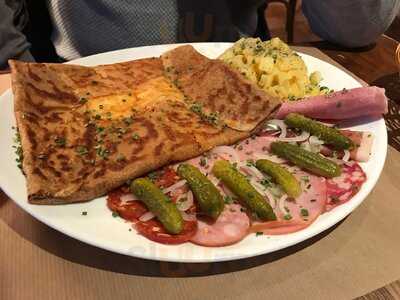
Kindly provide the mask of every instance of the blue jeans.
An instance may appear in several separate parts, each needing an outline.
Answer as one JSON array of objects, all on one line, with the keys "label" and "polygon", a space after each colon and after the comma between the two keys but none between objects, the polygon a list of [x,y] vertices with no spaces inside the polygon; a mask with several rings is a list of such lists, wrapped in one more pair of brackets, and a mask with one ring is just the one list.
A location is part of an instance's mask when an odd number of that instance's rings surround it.
[{"label": "blue jeans", "polygon": [[366,46],[375,42],[378,37],[385,32],[392,22],[399,10],[400,6],[400,0],[303,0],[302,5],[303,12],[306,17],[313,32],[324,40],[350,48]]}]

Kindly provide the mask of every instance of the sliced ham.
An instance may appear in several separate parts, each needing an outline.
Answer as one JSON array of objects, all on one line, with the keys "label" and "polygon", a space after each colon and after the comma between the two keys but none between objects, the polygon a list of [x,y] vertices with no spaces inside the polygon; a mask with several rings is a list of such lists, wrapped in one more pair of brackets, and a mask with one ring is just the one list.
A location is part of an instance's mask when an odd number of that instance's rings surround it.
[{"label": "sliced ham", "polygon": [[362,185],[367,179],[366,175],[360,166],[355,162],[351,162],[342,165],[342,172],[341,176],[330,179],[327,180],[327,199],[326,212],[337,206],[347,202],[358,192]]},{"label": "sliced ham", "polygon": [[365,162],[369,160],[371,154],[373,141],[373,135],[372,133],[367,131],[365,132],[345,130],[340,130],[343,134],[351,139],[352,139],[356,146],[356,148],[350,152],[350,158],[351,158],[356,161]]},{"label": "sliced ham", "polygon": [[250,138],[247,139],[239,143],[236,148],[239,154],[239,156],[240,160],[245,162],[246,160],[250,159],[254,159],[257,154],[267,153],[271,146],[271,143],[276,140],[276,137],[270,136],[257,136],[256,139]]},{"label": "sliced ham", "polygon": [[[357,147],[350,152],[350,158],[356,161],[363,162],[368,161],[371,155],[373,140],[373,134],[367,131],[363,132],[361,131],[339,130],[342,134],[348,137],[353,141],[356,146]],[[326,156],[332,156],[335,151],[326,146],[322,146],[321,153]],[[344,155],[344,151],[336,151],[336,156],[341,159]]]},{"label": "sliced ham", "polygon": [[326,199],[326,183],[325,179],[318,177],[297,169],[293,173],[302,183],[302,187],[303,191],[301,195],[295,199],[286,199],[284,203],[280,203],[273,209],[277,217],[277,221],[261,222],[254,222],[251,227],[251,232],[262,232],[265,234],[273,235],[288,234],[301,230],[309,226],[321,214],[325,211]]},{"label": "sliced ham", "polygon": [[282,119],[291,112],[299,113],[312,118],[337,120],[348,119],[364,116],[379,116],[387,112],[388,106],[384,88],[374,87],[363,87],[346,90],[338,91],[328,95],[324,95],[309,97],[305,99],[301,100],[283,103],[276,113],[275,118]]},{"label": "sliced ham", "polygon": [[191,242],[199,245],[211,247],[224,246],[236,243],[241,240],[247,235],[250,224],[250,220],[246,213],[241,211],[241,205],[235,204],[225,205],[224,210],[216,221],[213,223],[198,219],[198,228],[196,234],[191,238]]},{"label": "sliced ham", "polygon": [[214,161],[221,159],[229,160],[232,163],[238,163],[237,157],[240,162],[245,164],[247,160],[252,159],[256,159],[261,155],[267,155],[271,156],[270,159],[277,159],[277,157],[273,157],[268,151],[272,142],[276,140],[276,137],[270,136],[258,136],[255,138],[248,138],[242,141],[234,146],[224,146],[227,148],[231,148],[231,150],[236,152],[236,157],[227,153],[222,153],[216,154],[211,152],[203,156],[197,157],[192,159],[186,162],[195,166],[200,169],[203,173],[207,174],[211,171]]}]

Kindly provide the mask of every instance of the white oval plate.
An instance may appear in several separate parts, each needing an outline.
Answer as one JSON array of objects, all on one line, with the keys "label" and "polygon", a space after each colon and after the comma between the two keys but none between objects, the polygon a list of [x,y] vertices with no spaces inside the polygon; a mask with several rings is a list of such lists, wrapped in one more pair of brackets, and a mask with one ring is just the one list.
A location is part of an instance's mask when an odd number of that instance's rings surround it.
[{"label": "white oval plate", "polygon": [[[276,236],[260,236],[250,235],[239,243],[227,247],[211,248],[203,247],[188,243],[176,246],[171,246],[155,243],[137,234],[134,230],[129,231],[130,225],[120,218],[114,218],[106,205],[105,196],[86,203],[55,206],[42,206],[28,204],[25,183],[25,178],[17,167],[15,160],[16,156],[12,147],[14,131],[10,128],[15,124],[13,109],[13,97],[9,89],[0,99],[2,106],[0,113],[0,142],[1,146],[0,159],[0,185],[4,192],[24,210],[45,224],[67,235],[89,244],[115,252],[136,257],[156,260],[182,262],[212,262],[239,259],[272,252],[295,244],[314,236],[339,222],[355,209],[367,196],[375,185],[384,165],[387,148],[387,135],[384,119],[372,120],[366,118],[351,128],[358,130],[368,130],[373,132],[375,137],[372,154],[370,161],[361,165],[369,178],[357,195],[347,203],[336,208],[329,212],[322,215],[309,227],[301,231],[291,234]],[[161,55],[165,51],[173,48],[178,45],[159,45],[114,51],[78,59],[70,63],[91,66],[101,64],[107,64]],[[300,53],[304,60],[310,72],[318,70],[322,73],[324,79],[322,84],[334,89],[352,88],[361,86],[356,80],[338,68],[311,56]],[[232,44],[229,43],[198,43],[193,45],[198,51],[211,58],[215,58]],[[83,211],[87,212],[86,216],[81,215]]]}]

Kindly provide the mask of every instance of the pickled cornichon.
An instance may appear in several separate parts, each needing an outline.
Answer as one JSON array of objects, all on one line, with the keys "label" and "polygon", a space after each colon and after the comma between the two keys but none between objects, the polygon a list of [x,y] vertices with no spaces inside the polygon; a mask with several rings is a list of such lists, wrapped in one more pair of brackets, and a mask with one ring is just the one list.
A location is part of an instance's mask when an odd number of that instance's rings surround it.
[{"label": "pickled cornichon", "polygon": [[174,234],[178,234],[182,231],[183,227],[183,219],[179,211],[174,203],[155,185],[147,178],[138,178],[133,181],[130,186],[131,192],[139,198],[146,206],[158,219],[163,225],[168,233]]},{"label": "pickled cornichon", "polygon": [[340,131],[335,128],[329,127],[325,125],[308,118],[296,113],[291,113],[286,116],[284,122],[290,127],[300,129],[306,131],[322,140],[333,147],[338,150],[343,150],[347,149],[350,150],[355,147],[354,142],[349,138],[343,135]]},{"label": "pickled cornichon", "polygon": [[268,202],[264,198],[261,194],[256,191],[254,187],[250,184],[246,177],[238,171],[228,162],[224,160],[215,161],[212,171],[216,177],[220,179],[244,204],[262,220],[276,220],[276,216]]},{"label": "pickled cornichon", "polygon": [[224,208],[224,201],[222,196],[219,191],[209,179],[195,167],[189,164],[180,164],[177,170],[179,176],[186,180],[192,191],[196,200],[199,205],[201,212],[216,220]]},{"label": "pickled cornichon", "polygon": [[271,145],[271,152],[277,155],[288,160],[294,164],[313,173],[321,176],[330,178],[333,177],[340,176],[341,172],[341,167],[334,162],[321,156],[321,155],[308,151],[296,145],[291,144],[283,142],[272,142]]},{"label": "pickled cornichon", "polygon": [[301,194],[301,187],[299,182],[292,173],[290,173],[287,169],[283,167],[278,164],[266,159],[261,159],[256,161],[256,168],[272,177],[273,180],[280,185],[285,192],[291,197],[296,198]]}]

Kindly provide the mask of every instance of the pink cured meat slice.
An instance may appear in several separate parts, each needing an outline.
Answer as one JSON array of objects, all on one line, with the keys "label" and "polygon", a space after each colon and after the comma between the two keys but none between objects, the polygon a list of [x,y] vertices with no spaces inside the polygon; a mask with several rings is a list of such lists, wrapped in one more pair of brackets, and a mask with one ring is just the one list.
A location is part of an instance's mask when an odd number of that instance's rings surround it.
[{"label": "pink cured meat slice", "polygon": [[327,95],[307,97],[306,99],[283,103],[276,113],[275,118],[282,119],[288,114],[294,112],[302,114],[309,117],[320,119],[349,119],[364,116],[378,116],[387,113],[387,100],[384,89],[372,86],[374,87],[363,87],[340,91]]},{"label": "pink cured meat slice", "polygon": [[[296,169],[293,173],[302,183],[303,193],[295,199],[290,199],[285,201],[284,205],[278,203],[274,209],[278,219],[277,221],[261,222],[254,222],[250,230],[253,232],[262,232],[265,234],[276,235],[292,233],[303,229],[307,227],[317,219],[319,215],[325,211],[326,199],[326,180],[324,179]],[[284,218],[289,215],[291,218],[288,220]]]},{"label": "pink cured meat slice", "polygon": [[[373,141],[373,133],[366,131],[364,132],[362,131],[340,130],[341,133],[349,138],[353,141],[356,146],[356,148],[350,152],[350,158],[356,161],[365,162],[369,160],[371,154]],[[328,156],[332,155],[334,151],[328,147],[324,146],[321,151],[324,155]],[[345,152],[341,151],[337,152],[338,158],[342,158]]]},{"label": "pink cured meat slice", "polygon": [[224,246],[236,243],[241,240],[247,235],[250,224],[250,220],[246,213],[241,211],[241,206],[237,204],[229,204],[231,205],[226,205],[224,210],[219,217],[214,223],[209,223],[202,220],[198,219],[198,229],[195,235],[191,238],[191,242],[199,245],[211,247]]},{"label": "pink cured meat slice", "polygon": [[[233,150],[235,150],[240,161],[245,162],[249,159],[254,159],[254,154],[259,154],[266,153],[270,148],[272,142],[276,140],[276,138],[272,136],[258,136],[255,141],[253,138],[248,138],[242,141],[237,145],[235,149],[231,146]],[[227,154],[221,155],[211,154],[205,161],[205,165],[201,163],[202,156],[196,157],[186,162],[195,166],[201,170],[205,174],[209,174],[215,161],[221,159],[225,159],[233,163],[234,159]]]},{"label": "pink cured meat slice", "polygon": [[270,149],[271,147],[271,143],[275,141],[277,137],[269,136],[257,136],[255,141],[251,138],[249,138],[241,142],[241,143],[237,145],[242,147],[240,147],[241,150],[237,152],[241,161],[245,161],[254,157],[252,156],[257,153],[264,153]]},{"label": "pink cured meat slice", "polygon": [[327,180],[327,200],[326,211],[328,211],[339,205],[340,205],[348,201],[358,192],[362,185],[367,179],[366,175],[360,166],[354,162],[350,162],[352,163],[342,164],[342,172],[341,176],[330,179]]}]

